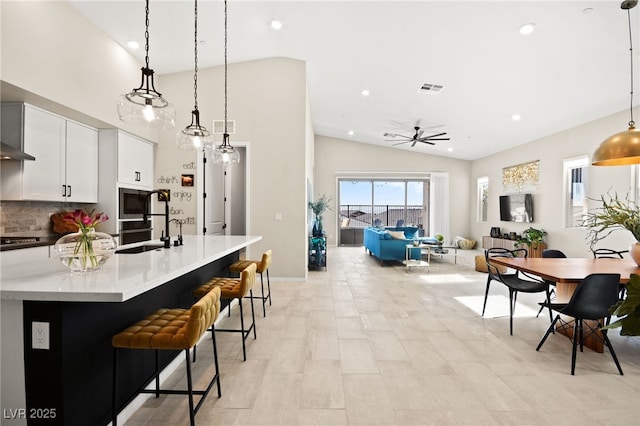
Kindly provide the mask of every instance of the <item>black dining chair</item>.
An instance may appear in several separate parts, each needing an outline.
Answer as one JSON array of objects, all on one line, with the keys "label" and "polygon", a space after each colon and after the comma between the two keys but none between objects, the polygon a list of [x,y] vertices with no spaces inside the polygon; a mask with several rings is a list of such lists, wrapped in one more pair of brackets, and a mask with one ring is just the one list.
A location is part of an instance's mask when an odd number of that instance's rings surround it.
[{"label": "black dining chair", "polygon": [[[571,362],[571,376],[575,373],[577,345],[580,344],[580,351],[583,352],[583,343],[586,338],[592,335],[607,346],[620,374],[624,375],[610,341],[607,336],[607,330],[600,330],[603,325],[602,320],[610,317],[609,308],[618,302],[618,288],[620,281],[620,274],[591,274],[580,281],[568,303],[540,303],[545,307],[552,309],[558,313],[535,350],[540,350],[550,333],[555,332],[556,323],[560,322],[564,328],[570,324],[562,318],[560,314],[573,317],[572,357]],[[590,320],[597,321],[597,327],[592,327],[583,320]],[[588,334],[584,336],[586,326]]]},{"label": "black dining chair", "polygon": [[[555,249],[544,249],[542,252],[542,258],[565,258],[567,257],[562,251]],[[550,287],[550,298],[551,300],[555,298],[556,293],[554,288],[557,284],[553,281],[547,280],[543,280],[548,283]],[[545,307],[541,306],[536,317],[539,317]]]},{"label": "black dining chair", "polygon": [[[606,248],[592,249],[591,248],[594,258],[595,259],[601,259],[605,258],[616,259],[623,259],[625,254],[629,253],[629,250],[623,250],[619,251],[611,249]],[[620,300],[624,300],[626,297],[626,286],[622,284],[619,285],[618,298]]]},{"label": "black dining chair", "polygon": [[[534,293],[545,292],[547,304],[550,300],[549,284],[541,279],[529,275],[522,271],[515,271],[515,273],[506,273],[497,265],[491,263],[491,259],[497,257],[510,257],[508,258],[522,257],[526,258],[528,253],[524,248],[512,250],[501,248],[491,248],[484,251],[487,264],[488,275],[482,312],[482,316],[484,316],[491,281],[497,281],[502,283],[509,289],[510,317],[510,335],[513,335],[513,315],[517,299],[517,292]],[[550,322],[552,319],[552,313],[550,308],[549,310]]]}]

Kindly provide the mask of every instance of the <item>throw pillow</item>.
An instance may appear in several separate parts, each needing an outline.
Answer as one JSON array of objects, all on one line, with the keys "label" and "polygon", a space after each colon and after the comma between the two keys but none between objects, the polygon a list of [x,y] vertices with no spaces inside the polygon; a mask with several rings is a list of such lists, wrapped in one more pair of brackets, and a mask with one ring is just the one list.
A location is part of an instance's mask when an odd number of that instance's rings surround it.
[{"label": "throw pillow", "polygon": [[392,239],[405,240],[405,235],[403,231],[387,231],[391,236]]}]

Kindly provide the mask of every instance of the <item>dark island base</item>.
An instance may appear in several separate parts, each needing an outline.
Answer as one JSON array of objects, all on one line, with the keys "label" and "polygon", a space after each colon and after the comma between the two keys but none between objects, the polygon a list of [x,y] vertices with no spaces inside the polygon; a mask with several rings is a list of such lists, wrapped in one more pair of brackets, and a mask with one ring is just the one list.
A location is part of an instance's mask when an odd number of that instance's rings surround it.
[{"label": "dark island base", "polygon": [[[161,307],[190,307],[194,301],[192,290],[214,276],[227,276],[226,266],[239,259],[239,253],[234,253],[182,276],[123,303],[104,303],[44,302],[24,301],[25,379],[27,413],[35,414],[27,419],[27,425],[107,425],[111,420],[112,380],[113,349],[111,345],[112,336]],[[118,408],[122,408],[136,396],[137,389],[153,375],[155,364],[155,352],[143,350],[121,350],[118,356]],[[48,322],[50,333],[50,350],[31,349],[33,321]],[[160,351],[161,368],[166,367],[180,352]]]}]

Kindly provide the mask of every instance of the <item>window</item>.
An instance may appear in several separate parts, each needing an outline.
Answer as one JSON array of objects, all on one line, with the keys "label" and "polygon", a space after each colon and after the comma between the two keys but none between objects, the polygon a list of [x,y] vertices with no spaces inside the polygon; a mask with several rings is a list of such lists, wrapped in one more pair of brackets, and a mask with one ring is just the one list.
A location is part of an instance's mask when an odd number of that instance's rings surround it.
[{"label": "window", "polygon": [[581,225],[588,210],[587,201],[588,175],[588,156],[582,156],[574,158],[563,160],[563,168],[565,180],[564,204],[565,216],[565,227],[577,227]]},{"label": "window", "polygon": [[477,222],[487,222],[488,210],[488,194],[489,182],[488,177],[481,177],[477,179]]},{"label": "window", "polygon": [[428,180],[384,180],[362,179],[357,180],[339,179],[339,203],[340,207],[339,218],[340,224],[348,223],[348,227],[365,227],[380,223],[385,226],[395,226],[401,223],[405,225],[411,224],[422,228],[428,225],[426,200],[428,200],[427,192],[429,187]]}]

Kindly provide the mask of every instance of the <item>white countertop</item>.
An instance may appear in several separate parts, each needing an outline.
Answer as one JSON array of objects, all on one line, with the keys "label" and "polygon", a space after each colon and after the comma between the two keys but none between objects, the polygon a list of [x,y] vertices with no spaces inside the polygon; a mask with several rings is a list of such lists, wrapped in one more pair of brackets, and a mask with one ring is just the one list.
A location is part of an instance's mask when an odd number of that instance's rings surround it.
[{"label": "white countertop", "polygon": [[[5,300],[57,301],[82,302],[123,302],[176,278],[261,240],[261,236],[184,236],[184,245],[167,249],[155,250],[133,254],[114,254],[100,270],[82,273],[69,271],[56,257],[45,259],[36,259],[32,262],[26,262],[1,268],[0,297]],[[124,246],[118,248],[142,245],[138,243]]]}]

